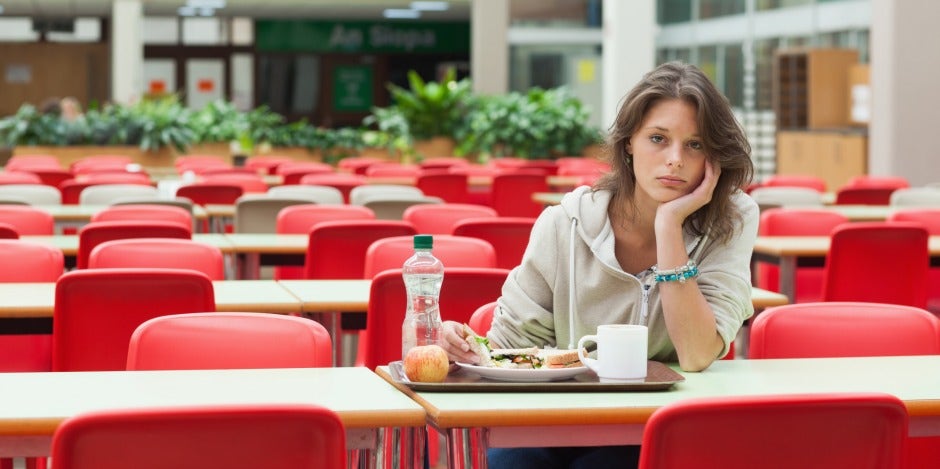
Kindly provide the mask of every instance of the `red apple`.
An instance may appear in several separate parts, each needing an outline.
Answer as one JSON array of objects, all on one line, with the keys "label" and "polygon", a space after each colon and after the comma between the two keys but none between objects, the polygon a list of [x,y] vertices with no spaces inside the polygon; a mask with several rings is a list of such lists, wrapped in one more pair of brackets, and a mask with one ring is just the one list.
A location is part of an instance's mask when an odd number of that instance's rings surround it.
[{"label": "red apple", "polygon": [[437,345],[425,345],[423,346],[417,346],[408,351],[403,361],[405,375],[411,382],[443,382],[447,375],[449,370],[449,364],[447,355],[443,348]]}]

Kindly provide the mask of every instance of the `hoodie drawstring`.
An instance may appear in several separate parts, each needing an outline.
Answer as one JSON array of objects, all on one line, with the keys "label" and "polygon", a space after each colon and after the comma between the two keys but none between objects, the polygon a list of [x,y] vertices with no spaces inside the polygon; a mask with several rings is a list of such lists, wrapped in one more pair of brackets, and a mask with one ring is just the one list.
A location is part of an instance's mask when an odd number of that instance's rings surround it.
[{"label": "hoodie drawstring", "polygon": [[575,333],[574,326],[574,319],[576,312],[576,291],[575,286],[576,282],[575,273],[575,245],[576,227],[578,222],[576,218],[572,218],[569,240],[569,340],[568,349],[575,349],[574,337]]}]

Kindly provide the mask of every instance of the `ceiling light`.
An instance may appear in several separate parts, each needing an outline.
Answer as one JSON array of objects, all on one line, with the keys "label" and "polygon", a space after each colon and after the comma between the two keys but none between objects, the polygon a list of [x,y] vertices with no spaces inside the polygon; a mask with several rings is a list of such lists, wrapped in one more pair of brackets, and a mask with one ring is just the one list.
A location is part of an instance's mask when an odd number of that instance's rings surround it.
[{"label": "ceiling light", "polygon": [[220,9],[225,8],[226,4],[225,0],[187,0],[187,6],[197,8],[203,8]]},{"label": "ceiling light", "polygon": [[444,11],[448,10],[449,6],[448,2],[444,1],[413,1],[410,5],[411,10],[428,11]]},{"label": "ceiling light", "polygon": [[200,7],[198,10],[200,16],[208,17],[213,16],[215,10],[213,8],[205,7]]},{"label": "ceiling light", "polygon": [[192,7],[188,6],[180,6],[177,11],[179,16],[195,16],[196,14],[196,9]]},{"label": "ceiling light", "polygon": [[382,15],[386,18],[395,19],[417,19],[421,17],[421,12],[416,10],[406,9],[385,9]]}]

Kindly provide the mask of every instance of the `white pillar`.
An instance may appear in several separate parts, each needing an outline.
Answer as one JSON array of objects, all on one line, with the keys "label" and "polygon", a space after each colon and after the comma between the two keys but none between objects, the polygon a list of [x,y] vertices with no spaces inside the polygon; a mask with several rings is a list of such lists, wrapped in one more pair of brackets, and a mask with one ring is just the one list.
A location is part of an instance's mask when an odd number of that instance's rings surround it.
[{"label": "white pillar", "polygon": [[510,19],[509,14],[509,0],[471,0],[471,75],[473,93],[490,95],[507,93],[509,88],[509,60],[508,31]]},{"label": "white pillar", "polygon": [[870,69],[871,73],[872,109],[869,127],[869,173],[876,175],[894,175],[906,177],[914,186],[940,181],[940,173],[937,169],[937,148],[932,136],[940,119],[940,91],[937,84],[940,79],[940,51],[928,45],[936,43],[935,22],[940,16],[940,3],[933,0],[872,0],[871,51]]},{"label": "white pillar", "polygon": [[140,99],[142,92],[143,58],[144,54],[142,37],[143,19],[142,4],[141,0],[114,0],[112,6],[111,29],[111,100],[116,103],[130,103]]},{"label": "white pillar", "polygon": [[603,29],[602,62],[603,94],[602,127],[607,130],[614,121],[622,99],[626,94],[655,64],[655,36],[658,26],[656,20],[656,0],[635,0],[631,1],[613,0],[603,0]]}]

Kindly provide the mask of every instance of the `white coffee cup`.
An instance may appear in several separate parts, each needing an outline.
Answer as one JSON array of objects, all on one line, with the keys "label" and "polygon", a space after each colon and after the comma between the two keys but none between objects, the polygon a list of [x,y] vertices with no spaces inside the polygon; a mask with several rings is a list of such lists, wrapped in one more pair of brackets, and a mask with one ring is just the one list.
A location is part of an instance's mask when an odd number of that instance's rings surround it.
[{"label": "white coffee cup", "polygon": [[[579,356],[584,364],[595,372],[602,381],[644,381],[647,373],[648,335],[647,326],[637,325],[610,324],[597,326],[597,334],[583,336],[578,343]],[[597,343],[597,359],[587,358],[584,346],[588,343]]]}]

